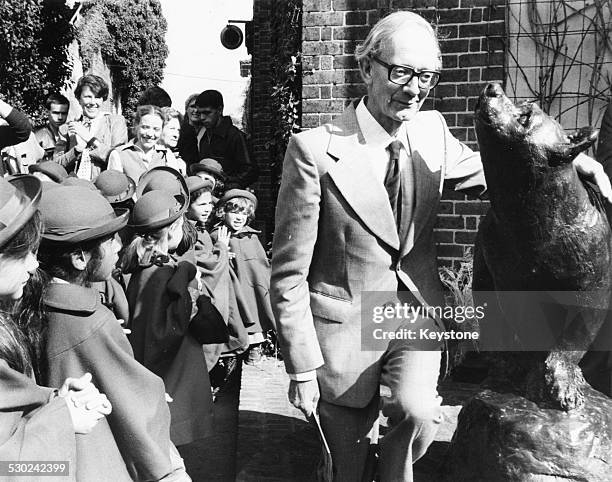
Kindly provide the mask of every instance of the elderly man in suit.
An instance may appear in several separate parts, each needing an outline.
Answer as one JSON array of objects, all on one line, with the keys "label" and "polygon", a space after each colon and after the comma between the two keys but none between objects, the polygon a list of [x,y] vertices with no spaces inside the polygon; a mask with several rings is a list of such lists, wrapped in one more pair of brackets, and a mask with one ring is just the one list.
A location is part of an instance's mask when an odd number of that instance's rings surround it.
[{"label": "elderly man in suit", "polygon": [[[433,440],[442,417],[437,389],[442,347],[426,348],[410,340],[391,340],[384,351],[363,350],[361,336],[361,300],[365,292],[398,293],[422,305],[440,305],[442,301],[433,231],[443,183],[452,183],[457,190],[485,191],[485,182],[480,157],[452,136],[440,112],[419,112],[423,102],[438,81],[442,65],[439,45],[432,27],[420,15],[398,11],[377,22],[355,54],[368,95],[349,106],[343,114],[331,124],[292,136],[286,153],[277,207],[272,266],[271,297],[287,372],[290,376],[289,399],[309,416],[318,407],[324,434],[331,448],[336,480],[355,482],[369,478],[370,443],[376,442],[379,405],[388,418],[390,429],[381,441],[378,468],[380,481],[412,481],[412,463],[422,456]],[[443,329],[434,319],[418,318],[417,325],[434,331]],[[379,397],[380,385],[387,386],[391,396]]]}]

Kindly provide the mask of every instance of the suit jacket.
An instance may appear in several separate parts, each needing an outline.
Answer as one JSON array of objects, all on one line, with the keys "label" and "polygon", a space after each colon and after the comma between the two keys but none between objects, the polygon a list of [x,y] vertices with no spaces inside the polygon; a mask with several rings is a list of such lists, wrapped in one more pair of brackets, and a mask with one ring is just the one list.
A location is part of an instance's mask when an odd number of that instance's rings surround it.
[{"label": "suit jacket", "polygon": [[384,184],[373,181],[372,162],[381,162],[368,147],[358,124],[354,106],[350,105],[337,121],[293,136],[287,148],[277,206],[272,265],[271,298],[286,366],[288,373],[299,373],[316,369],[323,400],[342,405],[363,408],[371,399],[379,385],[381,352],[361,350],[361,294],[365,291],[397,292],[400,283],[412,291],[418,290],[429,304],[442,303],[433,230],[444,180],[453,182],[456,189],[476,188],[484,192],[485,181],[480,157],[452,136],[441,114],[435,111],[421,112],[407,125],[415,183],[415,202],[410,225],[399,230],[406,234],[400,239]]}]

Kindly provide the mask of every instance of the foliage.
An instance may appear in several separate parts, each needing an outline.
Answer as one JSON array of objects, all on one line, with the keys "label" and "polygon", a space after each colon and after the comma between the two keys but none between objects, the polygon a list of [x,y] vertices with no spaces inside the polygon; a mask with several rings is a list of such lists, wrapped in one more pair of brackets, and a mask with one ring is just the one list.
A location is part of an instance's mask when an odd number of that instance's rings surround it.
[{"label": "foliage", "polygon": [[158,0],[136,0],[128,2],[121,0],[90,0],[83,5],[83,15],[84,21],[80,27],[79,37],[81,45],[81,53],[87,66],[98,49],[111,70],[114,90],[120,94],[123,112],[128,119],[132,117],[140,94],[148,87],[159,85],[163,79],[163,71],[168,53],[165,37],[167,23],[162,14],[161,6]]},{"label": "foliage", "polygon": [[70,21],[73,11],[62,3],[40,0],[9,0],[0,2],[0,80],[0,92],[10,104],[22,110],[38,125],[45,117],[45,100],[49,93],[57,91],[64,86],[71,72],[71,66],[68,56],[68,47],[75,36]]},{"label": "foliage", "polygon": [[272,91],[271,98],[272,125],[273,129],[272,137],[266,146],[270,148],[272,172],[277,176],[277,182],[280,182],[280,170],[287,145],[291,134],[299,131],[301,114],[301,32],[302,2],[298,0],[274,1],[271,22],[271,38],[273,43],[271,51],[276,53],[271,60]]},{"label": "foliage", "polygon": [[[509,8],[509,25],[514,26],[518,33],[509,33],[506,52],[517,75],[508,75],[507,79],[514,93],[519,91],[537,100],[543,110],[553,116],[558,107],[557,119],[561,120],[561,116],[575,109],[577,118],[579,108],[585,104],[587,124],[594,126],[597,122],[596,104],[607,104],[612,81],[608,64],[612,53],[612,0],[598,0],[577,2],[572,0],[551,0],[543,3],[533,0],[524,0],[514,8]],[[531,51],[530,47],[535,50],[535,58],[528,61],[525,53]]]},{"label": "foliage", "polygon": [[[440,278],[444,286],[448,291],[446,298],[447,304],[454,307],[474,307],[474,302],[472,292],[473,270],[473,257],[470,248],[466,248],[458,269],[453,269],[445,266],[439,268],[439,272]],[[467,352],[478,349],[474,341],[466,341],[455,344],[449,343],[449,358],[450,368],[459,365],[464,358]],[[478,322],[474,317],[461,323],[452,322],[450,328],[456,331],[463,331],[470,332],[479,331]]]}]

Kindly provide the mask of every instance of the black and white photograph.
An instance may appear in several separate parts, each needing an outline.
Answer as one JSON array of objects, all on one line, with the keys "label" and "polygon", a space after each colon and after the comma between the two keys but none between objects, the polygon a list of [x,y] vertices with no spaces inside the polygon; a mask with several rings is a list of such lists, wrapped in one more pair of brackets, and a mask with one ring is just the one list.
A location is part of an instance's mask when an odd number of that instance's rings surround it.
[{"label": "black and white photograph", "polygon": [[599,0],[0,0],[0,482],[610,482],[612,467],[612,1]]}]

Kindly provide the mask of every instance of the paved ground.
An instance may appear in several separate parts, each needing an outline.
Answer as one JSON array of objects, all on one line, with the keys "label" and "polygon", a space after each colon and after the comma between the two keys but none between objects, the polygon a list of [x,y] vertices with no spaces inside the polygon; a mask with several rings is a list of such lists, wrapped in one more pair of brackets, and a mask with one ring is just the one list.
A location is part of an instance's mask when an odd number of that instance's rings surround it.
[{"label": "paved ground", "polygon": [[[201,482],[233,481],[246,482],[299,482],[312,480],[320,450],[315,430],[305,420],[301,413],[289,404],[286,394],[288,382],[282,363],[274,359],[266,359],[258,366],[244,366],[236,371],[225,388],[220,392],[215,405],[215,418],[216,432],[214,436],[180,448],[188,469],[194,481]],[[456,383],[444,383],[440,390],[444,399],[443,406],[445,419],[437,436],[427,455],[415,465],[415,482],[435,482],[435,470],[443,457],[456,425],[456,418],[462,403],[475,391],[475,385]]]}]

